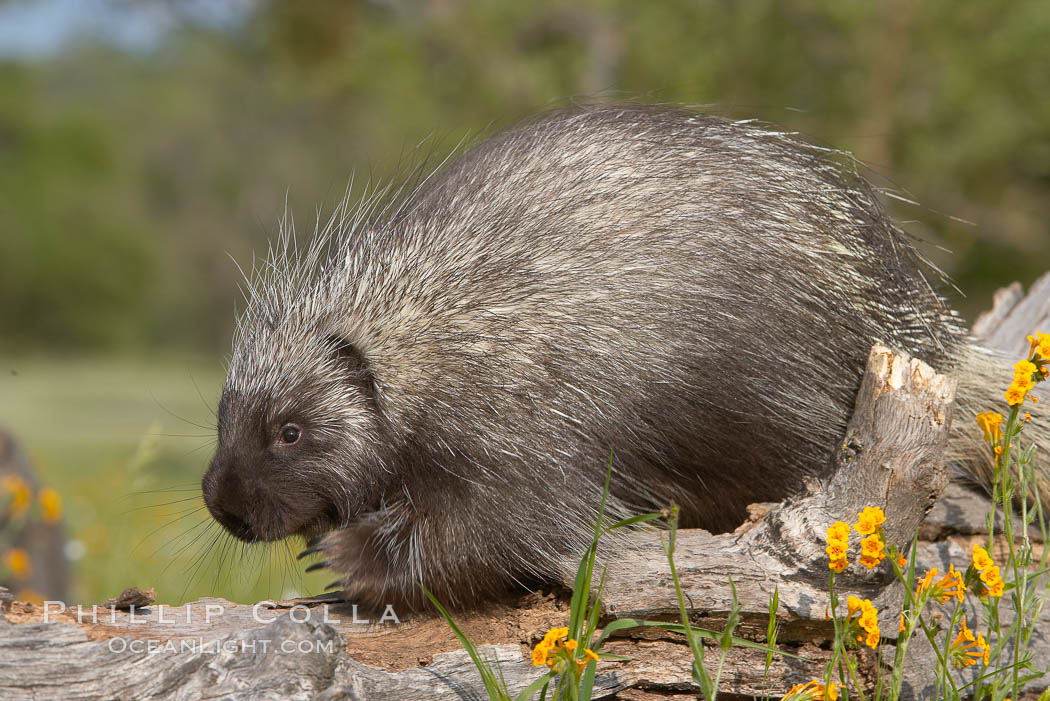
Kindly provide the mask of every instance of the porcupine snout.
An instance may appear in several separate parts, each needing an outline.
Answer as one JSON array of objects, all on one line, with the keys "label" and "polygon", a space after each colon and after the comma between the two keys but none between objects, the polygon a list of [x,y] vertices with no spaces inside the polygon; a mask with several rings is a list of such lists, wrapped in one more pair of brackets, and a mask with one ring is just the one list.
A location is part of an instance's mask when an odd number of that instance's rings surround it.
[{"label": "porcupine snout", "polygon": [[202,480],[202,491],[205,503],[210,513],[222,526],[239,539],[247,541],[258,539],[249,523],[250,501],[247,485],[240,475],[236,458],[231,459],[218,452],[212,460]]}]

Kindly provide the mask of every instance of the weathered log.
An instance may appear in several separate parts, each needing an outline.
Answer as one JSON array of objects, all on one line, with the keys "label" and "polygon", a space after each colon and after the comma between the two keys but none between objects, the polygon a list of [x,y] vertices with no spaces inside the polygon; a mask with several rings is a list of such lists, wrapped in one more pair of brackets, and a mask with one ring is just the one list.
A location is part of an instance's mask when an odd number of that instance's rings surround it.
[{"label": "weathered log", "polygon": [[972,332],[986,347],[1002,351],[1012,357],[1020,357],[1028,351],[1026,336],[1037,330],[1050,329],[1050,271],[1034,282],[1028,294],[1024,295],[1021,285],[1016,282],[994,293],[992,309],[981,314],[973,325]]}]

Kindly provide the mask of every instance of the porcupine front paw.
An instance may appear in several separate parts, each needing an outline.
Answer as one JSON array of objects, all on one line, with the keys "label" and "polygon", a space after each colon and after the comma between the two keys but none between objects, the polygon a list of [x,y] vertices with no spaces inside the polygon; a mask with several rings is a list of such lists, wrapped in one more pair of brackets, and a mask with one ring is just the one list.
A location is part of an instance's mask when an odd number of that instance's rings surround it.
[{"label": "porcupine front paw", "polygon": [[392,605],[397,612],[417,610],[425,606],[426,599],[409,563],[398,558],[397,554],[406,552],[397,539],[397,535],[392,534],[373,518],[368,518],[344,528],[332,531],[311,541],[306,550],[299,554],[299,560],[316,552],[321,560],[306,568],[307,572],[322,569],[329,569],[339,577],[326,588],[342,587],[345,601],[375,611],[381,611]]},{"label": "porcupine front paw", "polygon": [[[299,558],[316,553],[321,559],[307,570],[329,569],[339,577],[329,588],[343,586],[345,601],[378,611],[392,605],[397,613],[432,609],[423,587],[446,607],[452,608],[470,604],[484,597],[504,592],[521,580],[515,578],[513,566],[504,555],[483,530],[464,522],[464,512],[434,512],[397,502],[360,516],[354,523],[316,538]],[[527,575],[548,570],[545,562],[538,562],[533,568],[522,568]]]}]

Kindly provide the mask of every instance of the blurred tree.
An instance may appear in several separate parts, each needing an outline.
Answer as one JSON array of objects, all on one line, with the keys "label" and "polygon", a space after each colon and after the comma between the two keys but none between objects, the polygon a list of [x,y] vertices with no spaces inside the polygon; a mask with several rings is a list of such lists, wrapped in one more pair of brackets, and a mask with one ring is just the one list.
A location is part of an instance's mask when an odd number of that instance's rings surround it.
[{"label": "blurred tree", "polygon": [[[245,5],[237,21],[213,22],[187,5],[159,0],[113,0],[134,5],[163,5],[178,22],[152,50],[122,50],[85,37],[71,42],[62,54],[36,62],[9,60],[0,69],[0,279],[0,343],[47,349],[126,346],[207,349],[227,347],[240,278],[227,253],[247,268],[270,234],[287,201],[301,231],[310,229],[318,206],[331,207],[355,172],[355,193],[420,161],[438,162],[461,142],[570,99],[640,99],[699,104],[732,117],[757,117],[800,132],[807,138],[856,152],[879,183],[921,204],[888,203],[924,239],[931,257],[953,275],[972,300],[955,300],[969,316],[986,305],[990,289],[1017,277],[1026,283],[1050,266],[1050,40],[1050,16],[1041,0],[1019,0],[1008,5],[960,5],[946,1],[872,3],[693,0],[653,3],[600,0],[471,3],[464,0],[263,0]],[[951,257],[932,245],[953,248]]]},{"label": "blurred tree", "polygon": [[112,150],[104,131],[81,114],[45,112],[30,100],[37,88],[29,71],[8,65],[0,73],[0,193],[0,220],[8,233],[0,239],[0,327],[8,344],[33,343],[60,350],[96,345],[103,342],[127,342],[137,339],[136,327],[149,290],[148,283],[153,263],[150,244],[132,224],[99,208],[114,180]]}]

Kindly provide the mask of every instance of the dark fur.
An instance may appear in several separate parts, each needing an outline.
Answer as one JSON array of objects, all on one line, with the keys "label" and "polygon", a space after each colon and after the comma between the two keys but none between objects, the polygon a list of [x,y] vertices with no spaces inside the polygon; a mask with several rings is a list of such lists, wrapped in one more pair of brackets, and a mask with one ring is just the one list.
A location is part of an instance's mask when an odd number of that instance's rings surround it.
[{"label": "dark fur", "polygon": [[[215,517],[242,540],[268,540],[335,529],[322,540],[326,559],[356,601],[418,604],[420,582],[449,602],[469,602],[501,590],[516,578],[552,577],[590,535],[610,450],[615,450],[612,513],[624,515],[681,503],[686,524],[724,532],[741,523],[747,503],[781,499],[822,468],[844,429],[871,344],[878,339],[946,369],[964,337],[952,313],[925,280],[915,256],[849,159],[758,126],[670,108],[614,105],[558,111],[484,142],[441,170],[383,214],[364,209],[338,218],[309,250],[298,254],[285,243],[255,286],[241,324],[219,414],[219,448],[203,481],[205,500]],[[278,436],[288,422],[303,427],[301,441],[285,446]]]}]

